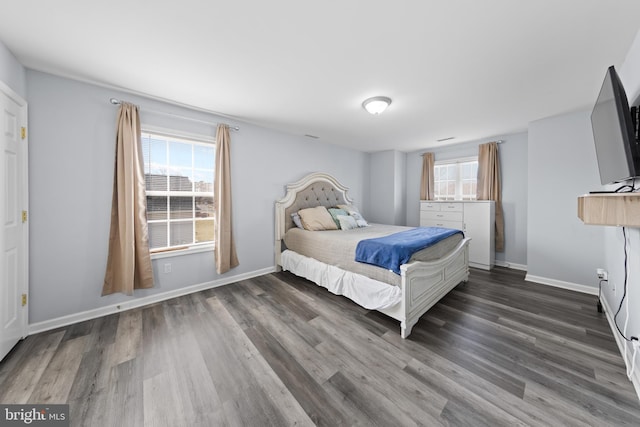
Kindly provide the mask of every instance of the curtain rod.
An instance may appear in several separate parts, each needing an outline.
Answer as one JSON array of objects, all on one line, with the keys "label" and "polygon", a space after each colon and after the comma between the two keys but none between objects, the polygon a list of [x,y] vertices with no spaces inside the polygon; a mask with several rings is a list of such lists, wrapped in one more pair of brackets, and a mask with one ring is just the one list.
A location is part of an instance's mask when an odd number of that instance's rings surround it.
[{"label": "curtain rod", "polygon": [[[453,144],[450,144],[438,147],[433,147],[436,148],[445,148],[449,147],[464,144],[471,143],[474,141],[471,141],[467,142],[461,142]],[[505,142],[504,140],[497,140],[488,142],[496,142],[497,144],[501,144]],[[425,154],[430,151],[425,151],[427,152],[420,153],[420,157],[421,156]]]},{"label": "curtain rod", "polygon": [[[151,109],[144,109],[144,111],[149,112],[155,114],[163,115],[201,123],[212,125],[218,125],[218,123],[214,123],[209,121],[193,118],[186,116],[170,113],[160,111]],[[124,101],[114,98],[110,98],[110,103],[114,105],[119,105]],[[230,129],[237,131],[241,129],[237,126],[229,126]]]}]

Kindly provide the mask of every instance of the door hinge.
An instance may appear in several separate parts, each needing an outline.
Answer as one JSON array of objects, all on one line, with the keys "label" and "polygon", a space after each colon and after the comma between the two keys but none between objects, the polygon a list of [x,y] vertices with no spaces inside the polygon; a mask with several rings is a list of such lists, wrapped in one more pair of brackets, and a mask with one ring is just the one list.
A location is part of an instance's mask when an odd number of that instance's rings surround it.
[{"label": "door hinge", "polygon": [[22,305],[23,307],[26,306],[27,302],[27,294],[23,293],[21,297]]},{"label": "door hinge", "polygon": [[28,216],[28,214],[26,210],[23,210],[22,213],[22,223],[23,223],[27,222]]},{"label": "door hinge", "polygon": [[21,127],[21,139],[23,139],[23,141],[26,137],[26,127]]}]

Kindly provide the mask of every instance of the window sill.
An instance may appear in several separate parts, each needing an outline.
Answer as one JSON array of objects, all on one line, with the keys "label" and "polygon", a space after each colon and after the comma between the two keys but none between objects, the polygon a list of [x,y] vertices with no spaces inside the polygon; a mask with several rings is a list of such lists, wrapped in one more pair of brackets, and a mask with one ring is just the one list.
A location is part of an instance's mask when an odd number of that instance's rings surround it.
[{"label": "window sill", "polygon": [[168,251],[153,253],[151,253],[151,260],[159,259],[168,258],[186,255],[204,252],[214,252],[214,244],[206,245],[192,247],[184,249]]}]

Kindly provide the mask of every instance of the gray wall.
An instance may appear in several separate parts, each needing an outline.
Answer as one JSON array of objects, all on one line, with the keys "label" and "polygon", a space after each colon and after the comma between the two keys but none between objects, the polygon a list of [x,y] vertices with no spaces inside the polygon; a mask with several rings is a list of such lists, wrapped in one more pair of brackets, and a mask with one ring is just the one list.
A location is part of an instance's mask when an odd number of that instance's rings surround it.
[{"label": "gray wall", "polygon": [[26,99],[26,71],[4,44],[0,40],[0,81],[7,85],[14,91],[23,98]]},{"label": "gray wall", "polygon": [[488,139],[413,152],[407,155],[406,178],[407,183],[406,198],[407,226],[419,226],[420,181],[422,165],[422,153],[428,151],[434,152],[436,161],[477,156],[479,144],[492,140],[503,140],[499,147],[499,152],[502,182],[502,196],[505,221],[505,252],[496,254],[496,259],[502,264],[513,264],[517,267],[524,267],[527,263],[527,150],[528,141],[527,133],[516,133],[518,134],[503,135]]},{"label": "gray wall", "polygon": [[[628,288],[627,297],[618,317],[620,327],[624,330],[628,319],[625,332],[629,335],[639,337],[640,333],[640,261],[640,228],[627,228],[627,234],[629,267],[628,276]],[[607,226],[603,227],[605,251],[604,265],[609,273],[609,282],[603,286],[602,291],[603,297],[612,311],[611,316],[613,316],[619,305],[623,294],[624,282],[624,242],[622,229],[618,227]],[[621,79],[624,85],[631,105],[640,105],[640,34],[639,32],[627,55],[625,62],[617,68]],[[640,385],[640,375],[636,366],[635,378],[637,390]],[[629,361],[631,361],[632,353],[631,346],[628,346]],[[605,189],[615,189],[618,185],[605,187]],[[636,360],[636,365],[640,361]]]},{"label": "gray wall", "polygon": [[[274,201],[284,195],[284,185],[315,171],[329,172],[350,188],[352,197],[363,207],[363,195],[368,194],[369,160],[368,154],[297,136],[289,135],[109,89],[29,70],[26,77],[30,124],[30,323],[38,322],[176,289],[274,266]],[[117,108],[109,103],[110,96],[140,104],[142,123],[194,133],[214,134],[214,126],[147,112],[154,110],[217,122],[222,121],[242,127],[240,131],[231,133],[233,220],[240,266],[219,277],[215,272],[212,251],[153,261],[156,284],[153,289],[136,291],[133,297],[122,295],[100,296],[106,262],[115,146],[115,124]],[[172,273],[164,274],[161,265],[172,262]]]},{"label": "gray wall", "polygon": [[394,207],[394,213],[395,215],[393,224],[398,225],[405,225],[406,221],[406,162],[407,157],[406,153],[394,151],[394,184],[395,188]]},{"label": "gray wall", "polygon": [[528,165],[528,246],[527,253],[528,275],[593,287],[597,287],[596,268],[601,267],[604,259],[602,227],[585,226],[577,216],[577,197],[599,187],[599,177],[591,128],[589,111],[581,111],[535,121],[529,124]]},{"label": "gray wall", "polygon": [[394,152],[390,150],[370,154],[370,178],[369,176],[370,188],[369,203],[368,207],[369,215],[365,217],[368,221],[376,223],[393,223],[395,216],[393,211],[388,207],[393,205],[395,198],[394,173]]},{"label": "gray wall", "polygon": [[405,172],[406,162],[406,154],[393,150],[389,150],[369,154],[370,162],[370,194],[368,207],[369,215],[364,217],[369,221],[376,223],[404,225],[406,214],[405,210],[406,186]]}]

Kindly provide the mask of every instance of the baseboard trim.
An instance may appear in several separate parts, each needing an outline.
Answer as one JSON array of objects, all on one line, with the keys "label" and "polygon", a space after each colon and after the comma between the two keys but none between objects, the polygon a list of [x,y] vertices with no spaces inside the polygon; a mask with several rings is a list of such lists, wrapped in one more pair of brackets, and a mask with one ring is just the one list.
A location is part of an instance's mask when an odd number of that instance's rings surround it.
[{"label": "baseboard trim", "polygon": [[[602,298],[601,301],[605,314],[621,355],[622,355],[623,359],[631,361],[633,354],[633,350],[632,346],[625,346],[626,341],[622,338],[618,332],[614,322],[614,312],[609,305],[606,299]],[[637,365],[635,370],[632,374],[630,380],[633,385],[639,400],[640,400],[640,373]],[[628,356],[625,359],[625,350]]]},{"label": "baseboard trim", "polygon": [[28,327],[28,334],[31,335],[88,320],[144,306],[201,291],[260,276],[271,273],[276,271],[276,267],[268,267],[263,269],[224,278],[212,281],[189,286],[132,300],[68,315],[44,321],[31,324]]},{"label": "baseboard trim", "polygon": [[495,260],[495,265],[498,266],[517,270],[526,271],[527,271],[527,265],[514,263],[506,261],[499,260]]},{"label": "baseboard trim", "polygon": [[579,292],[592,295],[598,295],[598,288],[588,286],[574,283],[568,282],[527,274],[524,280],[528,281],[546,285],[555,287]]}]

